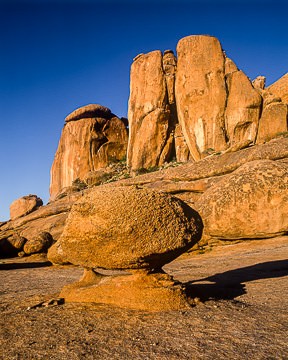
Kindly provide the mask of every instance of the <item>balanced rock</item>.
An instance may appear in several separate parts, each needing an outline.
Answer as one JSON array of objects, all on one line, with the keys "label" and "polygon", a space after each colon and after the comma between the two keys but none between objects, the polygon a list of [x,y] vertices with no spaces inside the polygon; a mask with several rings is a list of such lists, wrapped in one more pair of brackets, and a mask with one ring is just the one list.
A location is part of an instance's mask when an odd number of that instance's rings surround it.
[{"label": "balanced rock", "polygon": [[197,209],[201,215],[203,220],[206,234],[210,237],[224,239],[266,238],[283,234],[288,231],[288,219],[287,215],[288,193],[288,161],[257,160],[248,163],[242,166],[230,175],[207,190],[197,203]]},{"label": "balanced rock", "polygon": [[22,197],[14,201],[10,206],[10,219],[13,220],[17,218],[28,214],[34,211],[38,208],[43,205],[43,201],[38,197],[35,195],[31,195],[30,193],[30,195]]},{"label": "balanced rock", "polygon": [[63,129],[59,144],[51,170],[50,200],[54,200],[60,193],[62,189],[72,185],[72,181],[78,178],[82,179],[85,174],[90,171],[94,171],[105,166],[114,161],[119,161],[126,155],[128,139],[128,133],[127,124],[124,118],[120,119],[112,113],[109,109],[99,105],[91,104],[76,110],[66,118],[66,123]]},{"label": "balanced rock", "polygon": [[121,269],[160,268],[166,263],[171,261],[194,245],[201,236],[201,220],[197,213],[179,200],[166,194],[162,194],[152,190],[144,189],[138,189],[134,187],[116,187],[108,186],[94,189],[74,204],[67,220],[64,231],[60,239],[60,243],[65,257],[72,263],[90,268]]},{"label": "balanced rock", "polygon": [[[188,306],[181,286],[177,285],[170,276],[164,273],[161,267],[192,247],[201,238],[202,230],[202,222],[197,212],[192,209],[180,200],[168,195],[153,190],[130,187],[121,187],[107,186],[98,188],[86,195],[74,205],[68,219],[63,233],[60,239],[60,244],[65,258],[72,263],[80,265],[87,269],[82,280],[78,283],[67,286],[62,290],[61,295],[67,301],[75,301],[102,302],[139,309],[158,310],[173,309]],[[128,270],[134,274],[107,278],[95,273],[94,268],[111,269],[123,269]]]},{"label": "balanced rock", "polygon": [[30,255],[36,253],[42,253],[47,252],[49,247],[53,244],[53,238],[50,233],[46,232],[42,232],[36,237],[27,241],[24,246],[24,250],[25,254]]}]

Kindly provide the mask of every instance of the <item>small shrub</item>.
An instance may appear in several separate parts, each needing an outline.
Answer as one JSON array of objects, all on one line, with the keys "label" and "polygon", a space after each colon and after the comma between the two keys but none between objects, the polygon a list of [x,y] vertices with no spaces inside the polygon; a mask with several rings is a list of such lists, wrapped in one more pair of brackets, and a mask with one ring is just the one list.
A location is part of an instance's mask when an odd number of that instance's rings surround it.
[{"label": "small shrub", "polygon": [[285,137],[288,136],[288,131],[284,132],[280,132],[276,134],[276,137],[283,137],[281,136]]},{"label": "small shrub", "polygon": [[86,189],[87,188],[87,184],[82,180],[80,178],[76,178],[76,179],[72,181],[72,186],[74,186],[78,188],[80,190]]}]

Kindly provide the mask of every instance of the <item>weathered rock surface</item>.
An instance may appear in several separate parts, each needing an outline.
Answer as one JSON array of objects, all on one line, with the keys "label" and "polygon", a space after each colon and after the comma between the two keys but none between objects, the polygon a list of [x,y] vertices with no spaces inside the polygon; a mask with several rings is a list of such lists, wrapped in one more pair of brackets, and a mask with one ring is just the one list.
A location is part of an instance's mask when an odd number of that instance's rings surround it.
[{"label": "weathered rock surface", "polygon": [[38,197],[35,195],[29,195],[20,198],[14,201],[10,206],[10,216],[11,220],[13,220],[17,218],[28,214],[35,210],[39,207],[43,205],[43,201]]},{"label": "weathered rock surface", "polygon": [[287,200],[288,202],[288,163],[281,161],[277,162],[268,160],[260,160],[251,162],[242,166],[227,178],[211,187],[200,199],[197,204],[197,208],[202,217],[204,223],[205,233],[209,236],[224,239],[266,238],[283,234],[288,231]]},{"label": "weathered rock surface", "polygon": [[284,132],[284,133],[288,131],[287,124],[287,105],[281,102],[272,102],[264,107],[259,123],[257,138],[257,143],[262,143],[270,140],[274,138]]},{"label": "weathered rock surface", "polygon": [[48,250],[47,255],[48,260],[54,265],[65,265],[70,264],[63,256],[63,252],[59,241],[58,241],[52,245]]},{"label": "weathered rock surface", "polygon": [[94,171],[114,161],[120,160],[126,156],[128,137],[127,123],[124,118],[120,119],[117,117],[108,109],[99,105],[88,105],[76,110],[66,118],[66,123],[63,129],[59,144],[51,170],[50,197],[50,201],[55,199],[59,194],[63,188],[71,186],[73,180],[80,178],[82,179],[85,174],[90,171]]},{"label": "weathered rock surface", "polygon": [[187,162],[190,158],[190,152],[186,141],[181,128],[180,124],[176,124],[175,129],[174,135],[175,143],[175,151],[177,162]]},{"label": "weathered rock surface", "polygon": [[22,250],[24,245],[27,240],[27,239],[15,233],[15,234],[7,238],[4,238],[0,240],[0,258],[3,257],[11,257],[15,256]]},{"label": "weathered rock surface", "polygon": [[177,46],[177,52],[178,56],[175,89],[178,119],[183,131],[184,136],[189,148],[192,158],[197,161],[204,157],[206,149],[224,150],[226,146],[224,115],[227,93],[226,94],[225,71],[225,58],[220,43],[216,38],[209,36],[189,36],[180,40]]},{"label": "weathered rock surface", "polygon": [[47,252],[49,247],[53,244],[53,238],[50,233],[46,232],[41,232],[38,236],[32,239],[30,239],[26,242],[24,246],[24,250],[25,254],[30,255],[36,253]]},{"label": "weathered rock surface", "polygon": [[5,223],[0,228],[0,240],[14,236],[15,232],[21,236],[29,240],[38,236],[39,232],[45,231],[50,233],[54,240],[58,240],[63,231],[63,229],[73,203],[82,196],[82,191],[77,193],[71,194],[61,199],[44,206],[42,206],[38,209],[27,215]]},{"label": "weathered rock surface", "polygon": [[255,78],[252,82],[253,87],[256,88],[264,90],[265,86],[266,78],[263,76],[259,76]]},{"label": "weathered rock surface", "polygon": [[170,114],[170,110],[167,106],[167,94],[165,76],[162,65],[162,53],[159,51],[154,51],[136,58],[131,67],[130,88],[130,93],[128,113],[129,127],[129,140],[127,158],[127,165],[133,169],[146,168],[158,165],[166,144],[168,133]]},{"label": "weathered rock surface", "polygon": [[249,142],[255,144],[260,125],[260,135],[258,144],[275,137],[275,129],[283,129],[284,107],[280,105],[264,109],[272,102],[281,102],[280,96],[285,97],[288,77],[286,75],[277,82],[265,90],[265,76],[259,76],[252,82],[222,50],[220,43],[215,37],[205,35],[193,36],[182,38],[177,45],[178,60],[171,50],[166,50],[163,55],[159,50],[146,54],[141,54],[135,58],[131,70],[129,109],[128,116],[131,130],[130,134],[128,152],[128,164],[133,170],[161,165],[166,162],[170,162],[175,156],[178,162],[191,160],[198,161],[214,152],[229,150],[234,151],[240,149],[242,144]]},{"label": "weathered rock surface", "polygon": [[227,103],[225,111],[225,127],[230,145],[231,145],[237,142],[248,140],[255,142],[258,126],[259,117],[262,104],[262,98],[259,94],[253,87],[250,80],[248,78],[242,71],[234,71],[227,76],[227,84],[228,94]]},{"label": "weathered rock surface", "polygon": [[202,232],[202,221],[196,212],[179,200],[166,194],[162,194],[156,191],[145,189],[138,189],[134,187],[124,187],[103,187],[94,189],[74,205],[60,240],[61,247],[66,259],[71,262],[87,268],[124,269],[158,269],[187,250],[200,240]]},{"label": "weathered rock surface", "polygon": [[288,104],[288,73],[286,73],[286,74],[274,83],[268,87],[267,88],[268,91],[276,96],[281,98],[282,102]]}]

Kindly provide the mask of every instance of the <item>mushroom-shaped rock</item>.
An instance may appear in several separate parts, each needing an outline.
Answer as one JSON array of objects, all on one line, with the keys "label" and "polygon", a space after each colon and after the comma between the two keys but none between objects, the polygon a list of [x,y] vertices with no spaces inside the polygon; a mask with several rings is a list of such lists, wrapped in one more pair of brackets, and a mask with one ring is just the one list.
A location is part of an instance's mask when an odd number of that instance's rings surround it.
[{"label": "mushroom-shaped rock", "polygon": [[[60,245],[66,259],[72,263],[81,265],[86,268],[83,278],[78,282],[64,287],[60,295],[65,301],[80,302],[99,302],[137,309],[153,311],[180,309],[189,306],[181,284],[174,281],[172,277],[160,269],[165,264],[171,261],[194,245],[201,237],[203,225],[200,217],[197,212],[181,201],[169,195],[151,190],[132,187],[121,187],[107,186],[98,188],[84,197],[74,205],[68,219],[63,233],[60,239]],[[133,275],[104,276],[99,273],[99,268],[116,270],[121,269],[129,270]]]},{"label": "mushroom-shaped rock", "polygon": [[202,222],[197,212],[180,200],[169,195],[148,189],[140,189],[133,187],[116,187],[109,186],[96,189],[85,196],[73,206],[60,241],[64,256],[72,263],[88,268],[123,269],[158,269],[192,247],[201,238],[202,230]]}]

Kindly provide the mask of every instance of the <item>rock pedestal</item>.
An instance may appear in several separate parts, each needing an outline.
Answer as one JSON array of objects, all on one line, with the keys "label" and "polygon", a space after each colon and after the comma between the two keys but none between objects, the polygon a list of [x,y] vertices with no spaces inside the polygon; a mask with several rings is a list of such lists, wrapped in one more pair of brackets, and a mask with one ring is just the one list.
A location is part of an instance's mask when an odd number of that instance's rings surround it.
[{"label": "rock pedestal", "polygon": [[189,307],[189,303],[182,284],[174,281],[172,277],[165,273],[149,273],[145,271],[138,271],[131,275],[113,276],[104,276],[90,269],[91,270],[84,270],[84,274],[82,278],[79,282],[65,286],[60,293],[60,297],[65,298],[65,302],[89,302],[104,303],[138,310],[159,311],[163,311],[183,309]]},{"label": "rock pedestal", "polygon": [[[174,282],[172,278],[163,272],[162,266],[171,261],[190,248],[201,238],[202,230],[202,221],[197,212],[192,209],[180,200],[166,194],[162,194],[153,190],[110,186],[106,186],[89,193],[73,206],[60,241],[61,248],[65,257],[69,262],[83,266],[87,270],[80,282],[68,286],[63,289],[61,295],[67,301],[94,302],[100,302],[137,309],[154,311],[174,309],[189,306],[181,284]],[[109,277],[97,274],[92,270],[98,268],[112,270],[127,270],[133,274]]]}]

